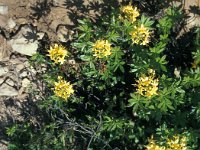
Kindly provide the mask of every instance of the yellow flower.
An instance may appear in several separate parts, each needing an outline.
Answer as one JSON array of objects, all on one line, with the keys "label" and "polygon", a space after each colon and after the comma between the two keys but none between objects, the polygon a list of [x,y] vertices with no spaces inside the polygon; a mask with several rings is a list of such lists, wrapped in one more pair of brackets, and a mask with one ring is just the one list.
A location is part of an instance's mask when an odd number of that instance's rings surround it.
[{"label": "yellow flower", "polygon": [[145,27],[144,26],[142,23],[140,27],[136,27],[136,25],[134,28],[130,33],[133,43],[143,45],[147,45],[149,42],[150,34],[149,30]]},{"label": "yellow flower", "polygon": [[139,79],[140,80],[135,81],[137,82],[137,93],[139,93],[141,95],[148,97],[150,97],[154,95],[157,95],[158,85],[158,79],[154,79],[155,77],[155,71],[151,69],[149,69],[149,73],[148,71],[149,76],[147,76],[143,74]]},{"label": "yellow flower", "polygon": [[65,99],[69,98],[74,92],[72,85],[68,82],[67,82],[64,80],[63,79],[61,76],[58,76],[58,82],[55,82],[54,87],[54,92],[56,96],[61,97]]},{"label": "yellow flower", "polygon": [[92,56],[95,56],[97,58],[101,58],[106,57],[110,55],[111,55],[111,44],[106,40],[98,40],[94,43],[93,47],[93,51],[94,55]]},{"label": "yellow flower", "polygon": [[148,145],[145,146],[147,150],[165,150],[167,149],[163,146],[160,146],[156,144],[155,139],[154,141],[153,137],[152,135],[150,139],[148,139],[149,144],[148,142]]},{"label": "yellow flower", "polygon": [[59,64],[63,64],[65,60],[65,57],[68,56],[68,52],[63,46],[56,44],[52,47],[51,46],[49,51],[48,49],[49,54],[46,56],[50,56],[50,59],[56,63],[56,64],[61,63]]},{"label": "yellow flower", "polygon": [[152,135],[150,139],[148,139],[148,141],[149,143],[145,146],[147,149],[148,150],[187,150],[187,144],[186,142],[187,138],[185,136],[181,137],[177,135],[174,135],[172,139],[167,139],[167,141],[166,146],[161,146],[157,145],[154,139],[153,140],[153,136]]},{"label": "yellow flower", "polygon": [[124,18],[121,16],[120,17],[121,19],[126,19],[130,21],[132,23],[136,21],[136,19],[139,15],[139,10],[138,12],[137,7],[134,8],[133,6],[129,5],[121,7],[121,11],[124,15]]},{"label": "yellow flower", "polygon": [[186,137],[185,136],[181,137],[177,135],[174,135],[172,139],[168,139],[167,142],[167,149],[165,150],[186,150],[187,148]]}]

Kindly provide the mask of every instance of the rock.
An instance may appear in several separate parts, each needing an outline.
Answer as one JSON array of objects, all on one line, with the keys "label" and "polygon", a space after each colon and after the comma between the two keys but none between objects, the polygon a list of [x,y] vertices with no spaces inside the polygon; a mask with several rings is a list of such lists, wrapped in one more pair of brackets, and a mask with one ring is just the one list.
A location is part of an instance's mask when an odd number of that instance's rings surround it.
[{"label": "rock", "polygon": [[40,32],[38,33],[37,34],[38,40],[42,40],[45,34],[46,33]]},{"label": "rock", "polygon": [[26,63],[24,62],[28,61],[27,57],[21,57],[23,56],[16,58],[19,59],[22,63]]},{"label": "rock", "polygon": [[0,5],[0,14],[4,15],[8,14],[8,6],[4,5]]},{"label": "rock", "polygon": [[[7,145],[8,145],[8,141],[2,140],[1,141],[0,145],[1,149],[2,150],[8,150]],[[3,120],[1,117],[0,120]]]},{"label": "rock", "polygon": [[24,87],[25,88],[29,86],[31,82],[29,82],[31,81],[26,78],[22,80],[22,87]]},{"label": "rock", "polygon": [[184,8],[187,15],[186,24],[187,22],[186,26],[188,29],[189,30],[194,27],[197,26],[195,27],[199,27],[200,25],[200,8],[199,10],[200,6],[200,1],[198,0],[185,0],[184,3]]},{"label": "rock", "polygon": [[20,64],[16,65],[16,68],[17,72],[21,71],[25,66],[23,65],[25,64]]},{"label": "rock", "polygon": [[25,18],[17,18],[19,19],[15,20],[17,24],[27,24],[28,22],[29,21]]},{"label": "rock", "polygon": [[15,84],[13,80],[9,78],[9,79],[6,80],[6,83],[10,86],[14,86]]},{"label": "rock", "polygon": [[7,24],[8,19],[7,16],[1,16],[0,14],[0,27],[3,27],[4,28]]},{"label": "rock", "polygon": [[18,59],[21,59],[19,58],[15,58],[13,55],[12,58],[10,58],[9,62],[15,65],[18,64],[24,63]]},{"label": "rock", "polygon": [[29,73],[33,75],[36,75],[37,73],[37,71],[33,68],[35,67],[29,66],[31,67],[27,68]]},{"label": "rock", "polygon": [[0,86],[0,96],[17,96],[18,94],[17,90],[14,88],[6,84],[4,84]]},{"label": "rock", "polygon": [[6,60],[5,59],[10,57],[11,52],[11,48],[12,49],[10,44],[8,43],[4,37],[0,35],[0,61]]},{"label": "rock", "polygon": [[53,0],[53,6],[60,7],[65,7],[66,0]]},{"label": "rock", "polygon": [[19,76],[22,78],[28,76],[28,75],[27,71],[23,71]]},{"label": "rock", "polygon": [[[65,8],[57,7],[53,7],[52,6],[51,11],[48,15],[45,21],[49,23],[49,27],[48,31],[45,31],[47,29],[43,29],[43,27],[39,26],[38,28],[42,31],[44,31],[48,34],[49,38],[53,40],[53,41],[56,40],[57,42],[58,38],[57,40],[57,35],[56,33],[58,25],[65,24],[69,25],[70,26],[75,24],[73,23],[68,15],[66,15],[68,12],[69,11]],[[47,18],[51,18],[52,21],[48,21],[50,20],[48,19]]]},{"label": "rock", "polygon": [[16,25],[15,21],[11,18],[8,20],[8,25],[9,29],[14,29]]},{"label": "rock", "polygon": [[37,39],[38,38],[37,35],[36,30],[32,27],[28,25],[24,26],[21,29],[9,42],[12,47],[13,51],[15,51],[24,55],[33,56],[31,55],[35,54],[38,48],[38,45],[39,43]]},{"label": "rock", "polygon": [[5,79],[4,78],[0,78],[0,86],[4,81]]},{"label": "rock", "polygon": [[59,41],[63,42],[67,42],[69,39],[69,31],[65,26],[61,25],[59,27],[58,25],[57,34]]},{"label": "rock", "polygon": [[1,67],[0,65],[0,76],[2,76],[8,73],[9,71],[7,67]]},{"label": "rock", "polygon": [[36,53],[36,52],[38,48],[38,44],[37,42],[31,43],[29,43],[25,40],[27,39],[21,38],[22,39],[17,39],[9,41],[11,42],[11,45],[14,51],[18,52],[25,55],[31,56]]},{"label": "rock", "polygon": [[[20,101],[24,100],[22,101],[27,101],[26,97],[29,95],[25,93],[26,94],[18,94],[17,99],[19,99]],[[21,104],[20,102],[19,104]],[[23,92],[22,91],[22,93],[23,93]],[[16,104],[17,104],[17,103],[16,102]],[[19,105],[18,104],[18,106],[19,106]]]},{"label": "rock", "polygon": [[25,61],[24,64],[26,68],[30,68],[31,66],[32,65],[28,62],[30,61]]},{"label": "rock", "polygon": [[[16,101],[15,104],[20,108],[22,108],[22,106],[20,102],[18,101]],[[17,99],[19,97],[18,95]]]}]

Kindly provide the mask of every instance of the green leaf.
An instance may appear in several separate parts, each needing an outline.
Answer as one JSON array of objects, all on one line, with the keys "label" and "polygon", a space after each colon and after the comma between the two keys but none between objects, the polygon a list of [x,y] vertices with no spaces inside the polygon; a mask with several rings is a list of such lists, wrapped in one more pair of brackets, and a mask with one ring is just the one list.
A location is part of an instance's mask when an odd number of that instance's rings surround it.
[{"label": "green leaf", "polygon": [[167,61],[164,59],[166,59],[166,55],[162,56],[161,58],[159,57],[156,58],[156,62],[157,62],[163,65],[163,64],[167,64]]},{"label": "green leaf", "polygon": [[128,107],[130,107],[136,104],[138,102],[134,99],[129,99],[128,102],[129,102]]},{"label": "green leaf", "polygon": [[90,62],[90,68],[95,69],[95,66],[93,62],[91,60]]},{"label": "green leaf", "polygon": [[135,69],[131,69],[131,73],[132,71],[133,73],[138,71],[138,69],[136,67]]},{"label": "green leaf", "polygon": [[119,67],[121,72],[124,73],[125,71],[123,66],[121,64]]},{"label": "green leaf", "polygon": [[145,17],[143,14],[141,17],[140,24],[144,24],[144,26],[149,28],[150,29],[151,29],[151,25],[153,25],[154,21],[151,21],[149,17]]},{"label": "green leaf", "polygon": [[82,55],[80,57],[81,60],[86,61],[90,61],[91,59],[91,57],[90,56]]},{"label": "green leaf", "polygon": [[86,24],[85,23],[83,20],[77,19],[78,23],[82,24]]},{"label": "green leaf", "polygon": [[20,150],[15,144],[9,143],[8,146],[8,150]]},{"label": "green leaf", "polygon": [[162,70],[162,71],[167,72],[167,70],[166,66],[162,65],[160,65],[160,66]]}]

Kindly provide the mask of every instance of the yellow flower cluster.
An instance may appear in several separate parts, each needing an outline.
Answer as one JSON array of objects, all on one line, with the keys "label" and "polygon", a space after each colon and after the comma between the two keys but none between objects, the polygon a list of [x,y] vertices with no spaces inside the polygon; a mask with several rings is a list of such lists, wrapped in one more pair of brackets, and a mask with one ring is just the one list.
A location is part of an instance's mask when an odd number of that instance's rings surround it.
[{"label": "yellow flower cluster", "polygon": [[131,23],[135,22],[137,17],[140,15],[138,9],[137,11],[137,7],[134,8],[133,6],[129,5],[121,7],[121,11],[124,15],[124,18],[120,16],[120,18],[129,20]]},{"label": "yellow flower cluster", "polygon": [[94,55],[92,56],[95,56],[97,58],[101,58],[106,57],[110,55],[111,55],[111,44],[106,40],[98,40],[94,43],[93,47],[93,51]]},{"label": "yellow flower cluster", "polygon": [[174,135],[172,139],[168,139],[167,143],[168,147],[167,146],[166,150],[187,150],[187,140],[185,136],[181,137],[177,135]]},{"label": "yellow flower cluster", "polygon": [[148,29],[147,29],[142,23],[140,27],[136,27],[136,25],[134,28],[130,33],[133,43],[143,45],[147,45],[149,43],[150,33]]},{"label": "yellow flower cluster", "polygon": [[67,82],[64,80],[63,79],[61,76],[58,76],[58,82],[55,82],[54,87],[54,92],[56,96],[61,97],[65,99],[69,98],[71,94],[75,93],[74,92],[72,85],[68,82]]},{"label": "yellow flower cluster", "polygon": [[155,139],[154,141],[153,137],[152,135],[150,139],[148,139],[149,144],[148,142],[148,145],[145,146],[147,150],[166,150],[164,146],[159,146],[161,145],[156,144]]},{"label": "yellow flower cluster", "polygon": [[165,146],[161,146],[157,144],[156,143],[154,139],[153,140],[153,136],[147,141],[149,141],[148,145],[145,146],[147,150],[187,150],[187,143],[186,139],[187,140],[185,136],[184,135],[181,139],[180,136],[176,136],[178,135],[174,136],[173,137],[172,139],[168,139],[167,141],[167,145]]},{"label": "yellow flower cluster", "polygon": [[49,51],[48,49],[49,54],[47,55],[51,57],[49,58],[57,64],[58,63],[63,64],[65,60],[65,57],[68,56],[68,52],[63,46],[56,44],[52,47],[51,46]]},{"label": "yellow flower cluster", "polygon": [[150,76],[145,76],[144,74],[139,78],[140,79],[136,81],[137,83],[137,92],[141,95],[148,97],[150,97],[154,95],[157,95],[158,85],[158,79],[154,79],[155,77],[155,71],[151,69],[149,69],[148,75]]}]

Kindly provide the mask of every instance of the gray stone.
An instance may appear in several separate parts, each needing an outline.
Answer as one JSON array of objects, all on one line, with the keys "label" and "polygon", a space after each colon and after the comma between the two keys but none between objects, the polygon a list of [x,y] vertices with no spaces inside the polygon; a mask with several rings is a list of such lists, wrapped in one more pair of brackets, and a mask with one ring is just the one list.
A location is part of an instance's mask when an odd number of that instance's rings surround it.
[{"label": "gray stone", "polygon": [[22,38],[20,39],[15,39],[10,41],[12,47],[14,51],[15,51],[24,55],[33,56],[31,55],[35,54],[38,48],[38,44],[37,41],[32,43],[29,43],[25,40],[27,39]]},{"label": "gray stone", "polygon": [[7,67],[1,67],[0,65],[0,76],[2,76],[8,73],[9,71]]},{"label": "gray stone", "polygon": [[0,85],[4,82],[4,78],[0,78]]},{"label": "gray stone", "polygon": [[8,20],[8,25],[9,29],[14,29],[16,25],[15,21],[11,18]]},{"label": "gray stone", "polygon": [[0,96],[17,96],[18,94],[17,90],[14,88],[6,84],[4,84],[0,86]]},{"label": "gray stone", "polygon": [[18,101],[15,102],[18,107],[21,108],[22,108],[22,106],[20,102]]},{"label": "gray stone", "polygon": [[10,45],[3,36],[0,35],[0,61],[4,61],[5,59],[9,58],[9,57],[11,53],[11,49],[12,49]]},{"label": "gray stone", "polygon": [[38,33],[37,34],[38,40],[44,39],[43,38],[45,34],[46,33],[40,32]]},{"label": "gray stone", "polygon": [[10,86],[14,86],[15,84],[13,80],[9,78],[9,79],[6,80],[6,83]]},{"label": "gray stone", "polygon": [[25,77],[22,81],[22,87],[24,87],[25,88],[29,86],[31,82],[29,82],[31,81],[26,78]]},{"label": "gray stone", "polygon": [[16,65],[16,68],[17,72],[21,71],[25,66],[23,65],[25,64],[20,64]]},{"label": "gray stone", "polygon": [[29,61],[26,61],[22,64],[24,64],[26,68],[30,68],[31,67],[31,63],[30,65]]},{"label": "gray stone", "polygon": [[57,32],[57,34],[59,41],[63,42],[67,42],[69,39],[69,30],[64,26],[59,26]]},{"label": "gray stone", "polygon": [[19,32],[9,41],[11,46],[12,46],[13,51],[15,51],[24,55],[33,56],[31,55],[35,54],[38,48],[38,45],[39,43],[37,39],[37,34],[34,28],[28,25],[24,26],[23,26]]},{"label": "gray stone", "polygon": [[37,73],[37,72],[31,65],[30,68],[28,68],[29,73],[33,74],[31,75],[36,75]]},{"label": "gray stone", "polygon": [[23,71],[20,75],[21,78],[28,76],[28,75],[27,71]]},{"label": "gray stone", "polygon": [[0,14],[4,15],[8,14],[8,6],[4,5],[0,5]]},{"label": "gray stone", "polygon": [[9,62],[16,65],[17,64],[19,64],[24,63],[18,59],[20,59],[21,58],[16,58],[13,56],[11,57],[14,57],[10,59]]},{"label": "gray stone", "polygon": [[4,27],[2,28],[6,27],[8,19],[8,18],[9,17],[5,16],[0,15],[0,27]]}]

